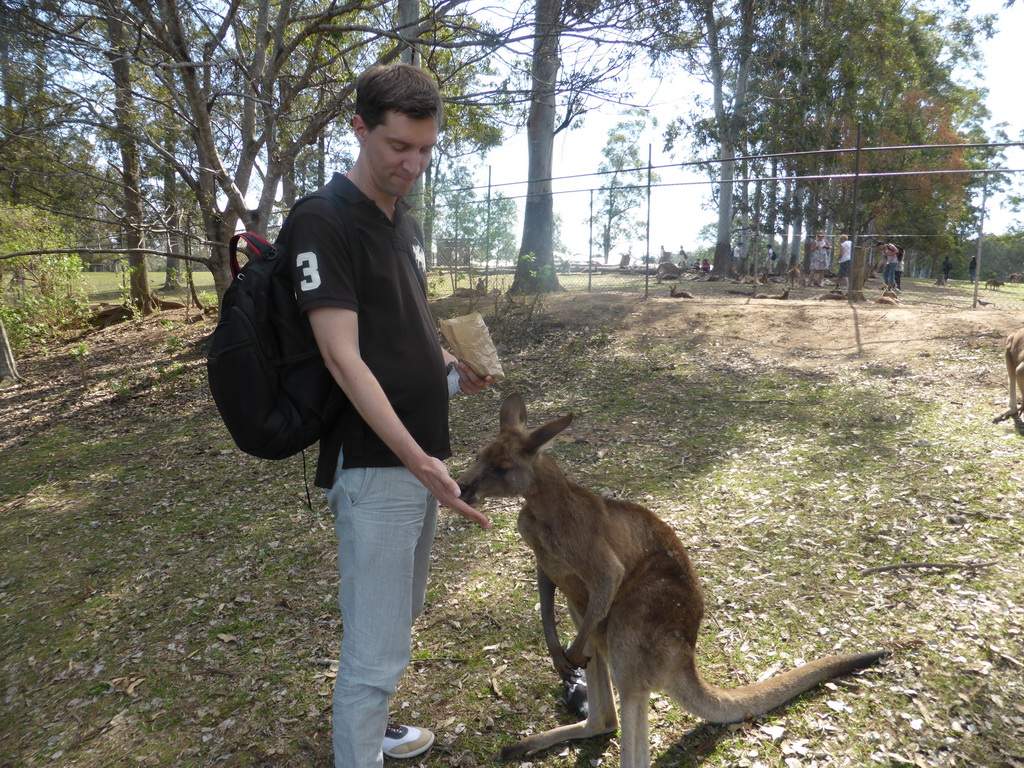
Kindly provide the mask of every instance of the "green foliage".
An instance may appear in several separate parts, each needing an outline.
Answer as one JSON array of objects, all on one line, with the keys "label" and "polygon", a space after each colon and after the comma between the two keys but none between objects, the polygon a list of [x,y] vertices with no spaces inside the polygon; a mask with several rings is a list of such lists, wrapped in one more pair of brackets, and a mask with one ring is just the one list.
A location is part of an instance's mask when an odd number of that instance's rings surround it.
[{"label": "green foliage", "polygon": [[[689,59],[690,72],[707,66],[718,55],[725,105],[698,104],[690,115],[683,114],[665,133],[669,146],[679,140],[685,127],[696,149],[723,142],[737,125],[736,155],[802,154],[773,161],[754,159],[740,173],[748,177],[800,176],[800,190],[811,200],[807,230],[821,228],[826,220],[849,222],[853,209],[853,154],[816,154],[812,151],[854,147],[859,136],[864,147],[982,143],[1000,139],[984,132],[984,90],[962,84],[963,73],[978,69],[980,44],[992,31],[994,16],[970,16],[957,4],[929,7],[886,0],[831,3],[825,13],[814,3],[798,0],[790,5],[754,5],[753,37],[744,40],[740,26],[717,6],[697,4],[708,16],[694,12],[695,27],[723,43],[698,56],[682,41],[679,56]],[[925,149],[862,153],[860,172],[878,175],[860,179],[858,221],[862,228],[920,237],[901,244],[944,255],[977,224],[973,202],[983,177],[960,172],[991,165],[995,151],[965,148],[961,150]],[[750,46],[749,93],[758,97],[745,102],[739,99],[744,43]],[[774,209],[762,208],[762,229],[774,231]],[[943,175],[887,176],[911,170],[938,171]],[[752,204],[743,212],[741,201],[732,205],[732,215],[754,213]],[[805,212],[789,209],[792,217]]]},{"label": "green foliage", "polygon": [[487,261],[513,259],[516,253],[516,231],[518,216],[515,201],[496,191],[488,198],[486,189],[474,188],[469,169],[462,163],[450,162],[441,165],[434,180],[435,210],[434,228],[435,250],[441,263],[483,264]]},{"label": "green foliage", "polygon": [[[983,241],[980,277],[984,280],[994,277],[1005,281],[1010,273],[1024,273],[1024,231],[994,236],[986,236]],[[977,254],[977,239],[964,243],[959,251],[959,260],[964,266],[962,270],[966,276],[966,266],[972,257]]]},{"label": "green foliage", "polygon": [[[81,277],[83,265],[79,256],[63,254],[21,256],[0,261],[0,309],[12,347],[17,353],[31,342],[47,342],[66,330],[80,325],[89,310]],[[11,253],[66,249],[70,244],[67,234],[50,214],[27,207],[0,208],[0,252]]]},{"label": "green foliage", "polygon": [[[594,245],[601,253],[606,264],[613,248],[620,243],[626,244],[640,238],[643,233],[643,224],[639,217],[645,199],[646,161],[641,157],[639,139],[647,124],[647,119],[641,112],[629,113],[610,131],[602,151],[603,160],[597,169],[606,176],[598,195],[598,209],[593,221],[595,233]],[[658,178],[652,176],[651,182],[655,182]]]}]

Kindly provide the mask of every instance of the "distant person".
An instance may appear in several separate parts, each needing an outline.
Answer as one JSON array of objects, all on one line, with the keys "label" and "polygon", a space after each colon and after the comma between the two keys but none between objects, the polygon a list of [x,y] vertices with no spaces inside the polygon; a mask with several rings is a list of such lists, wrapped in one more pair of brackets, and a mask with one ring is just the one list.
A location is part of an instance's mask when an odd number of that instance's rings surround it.
[{"label": "distant person", "polygon": [[824,232],[818,232],[815,241],[812,242],[810,249],[810,280],[812,286],[819,286],[823,285],[825,271],[829,268],[831,260],[830,250],[832,246],[826,241]]},{"label": "distant person", "polygon": [[849,290],[849,280],[852,258],[852,243],[845,234],[839,236],[840,250],[838,265],[839,288],[845,292]]},{"label": "distant person", "polygon": [[943,280],[943,284],[947,283],[949,279],[949,274],[952,267],[952,263],[951,258],[947,255],[944,259],[942,264]]},{"label": "distant person", "polygon": [[706,273],[710,272],[712,268],[709,260],[705,258],[701,265],[701,270]]},{"label": "distant person", "polygon": [[732,257],[731,270],[734,275],[739,275],[739,269],[743,254],[742,249],[743,241],[739,241],[732,251]]},{"label": "distant person", "polygon": [[769,244],[765,256],[766,262],[766,266],[770,274],[775,274],[777,265],[778,256],[774,249],[772,244]]},{"label": "distant person", "polygon": [[904,269],[905,260],[904,262],[905,253],[903,249],[900,249],[897,255],[897,259],[894,274],[895,289],[897,293],[901,293],[901,280]]},{"label": "distant person", "polygon": [[969,276],[972,283],[976,282],[977,260],[977,256],[972,256],[972,257],[969,263]]},{"label": "distant person", "polygon": [[891,289],[895,289],[895,281],[896,267],[898,260],[899,248],[891,242],[889,243],[879,242],[875,244],[881,249],[881,253],[884,260],[883,275],[883,284],[887,286]]}]

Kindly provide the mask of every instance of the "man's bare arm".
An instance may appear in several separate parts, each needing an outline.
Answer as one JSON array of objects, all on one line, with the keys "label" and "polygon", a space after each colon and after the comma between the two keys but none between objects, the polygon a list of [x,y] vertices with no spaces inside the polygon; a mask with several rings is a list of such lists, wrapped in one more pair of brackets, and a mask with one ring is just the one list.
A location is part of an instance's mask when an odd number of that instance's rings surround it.
[{"label": "man's bare arm", "polygon": [[378,381],[361,357],[358,342],[358,315],[353,311],[341,308],[326,307],[310,310],[308,316],[327,368],[367,424],[438,500],[443,505],[484,528],[490,528],[490,519],[459,499],[459,486],[450,476],[443,462],[425,453],[415,441],[395,413]]}]

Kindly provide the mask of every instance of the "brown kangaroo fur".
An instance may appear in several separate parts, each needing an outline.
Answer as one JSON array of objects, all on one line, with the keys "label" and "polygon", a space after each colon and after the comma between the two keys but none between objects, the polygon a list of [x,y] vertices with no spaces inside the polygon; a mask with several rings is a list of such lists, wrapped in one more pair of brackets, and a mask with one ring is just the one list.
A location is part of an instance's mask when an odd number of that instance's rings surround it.
[{"label": "brown kangaroo fur", "polygon": [[1024,401],[1024,327],[1008,335],[1005,344],[1004,356],[1008,378],[1008,410],[994,419],[994,423],[998,423],[1010,417],[1018,417],[1024,409],[1024,402],[1021,406],[1017,406],[1017,397],[1018,391]]},{"label": "brown kangaroo fur", "polygon": [[877,304],[898,305],[902,304],[902,303],[897,294],[887,285],[883,289],[883,294],[873,302]]},{"label": "brown kangaroo fur", "polygon": [[799,266],[794,266],[787,273],[790,288],[795,288],[796,282],[800,281],[801,287],[806,288],[806,276]]},{"label": "brown kangaroo fur", "polygon": [[786,287],[781,294],[775,294],[757,293],[751,298],[758,299],[775,299],[784,300],[788,298],[790,288]]},{"label": "brown kangaroo fur", "polygon": [[669,294],[671,298],[687,298],[691,299],[696,297],[691,293],[684,290],[678,289],[674,286],[670,286],[670,294]]},{"label": "brown kangaroo fur", "polygon": [[665,280],[674,280],[679,278],[682,274],[683,270],[675,264],[669,261],[664,261],[659,264],[656,273],[655,280],[659,283]]},{"label": "brown kangaroo fur", "polygon": [[987,289],[991,289],[995,290],[1004,285],[1004,282],[996,278],[991,278],[986,281],[986,285]]},{"label": "brown kangaroo fur", "polygon": [[606,499],[570,481],[542,449],[573,421],[572,413],[527,432],[525,404],[515,393],[501,405],[499,436],[479,452],[476,463],[459,478],[462,499],[471,504],[488,497],[524,496],[517,530],[536,555],[543,602],[552,589],[543,585],[546,578],[564,593],[578,633],[568,648],[562,649],[555,633],[545,622],[545,635],[557,668],[585,667],[590,712],[586,721],[535,734],[502,750],[502,760],[526,756],[564,741],[613,732],[618,724],[612,683],[618,692],[621,727],[621,768],[646,768],[651,760],[647,719],[651,692],[664,692],[689,711],[714,723],[738,722],[761,714],[829,679],[868,667],[887,653],[883,651],[822,658],[755,684],[723,690],[705,681],[696,668],[695,648],[704,609],[702,587],[682,545],[669,526],[651,511],[633,502]]}]

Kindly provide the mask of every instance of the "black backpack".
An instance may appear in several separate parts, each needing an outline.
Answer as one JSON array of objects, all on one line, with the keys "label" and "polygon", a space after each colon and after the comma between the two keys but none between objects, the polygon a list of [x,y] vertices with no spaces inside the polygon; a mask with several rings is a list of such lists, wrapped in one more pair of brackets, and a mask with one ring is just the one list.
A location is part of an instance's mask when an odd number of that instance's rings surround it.
[{"label": "black backpack", "polygon": [[[233,280],[224,295],[218,324],[214,331],[206,362],[211,393],[229,433],[241,451],[260,458],[278,460],[293,456],[317,442],[334,423],[347,399],[326,368],[307,317],[299,310],[294,289],[292,259],[287,247],[289,226],[287,218],[274,245],[251,232],[236,234],[230,239],[229,250]],[[357,244],[343,204],[330,193],[308,195],[292,208],[318,196],[334,202],[352,245]],[[254,253],[244,268],[238,269],[237,244],[244,240]]]}]

